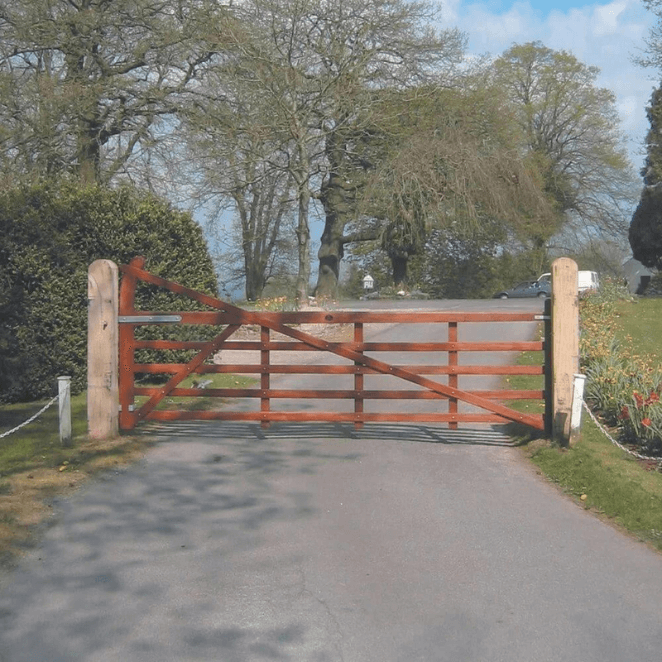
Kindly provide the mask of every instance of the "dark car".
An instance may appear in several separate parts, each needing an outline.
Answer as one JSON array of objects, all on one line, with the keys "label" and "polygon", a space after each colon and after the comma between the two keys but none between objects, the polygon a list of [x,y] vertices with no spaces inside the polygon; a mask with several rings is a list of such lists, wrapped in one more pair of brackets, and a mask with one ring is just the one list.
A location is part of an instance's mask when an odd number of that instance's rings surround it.
[{"label": "dark car", "polygon": [[525,281],[510,289],[501,291],[495,294],[493,298],[499,298],[503,299],[512,298],[529,298],[538,297],[543,298],[551,296],[551,283],[544,281]]}]

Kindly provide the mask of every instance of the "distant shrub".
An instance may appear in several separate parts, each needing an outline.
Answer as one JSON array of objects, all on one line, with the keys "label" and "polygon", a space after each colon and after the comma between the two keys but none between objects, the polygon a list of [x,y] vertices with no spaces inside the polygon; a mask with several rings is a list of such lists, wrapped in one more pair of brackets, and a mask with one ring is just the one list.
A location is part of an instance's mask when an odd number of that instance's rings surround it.
[{"label": "distant shrub", "polygon": [[[189,214],[177,210],[154,196],[129,187],[116,190],[81,186],[68,182],[22,185],[0,193],[0,402],[36,399],[54,393],[57,375],[71,375],[73,392],[84,390],[86,382],[87,274],[89,264],[97,259],[109,259],[121,265],[137,255],[145,256],[148,271],[214,295],[218,287],[213,267],[201,229]],[[182,299],[152,286],[138,288],[136,300],[137,309],[172,310],[182,307]],[[190,335],[190,330],[182,328],[168,332],[180,337]],[[154,329],[145,329],[144,334],[154,333]]]}]

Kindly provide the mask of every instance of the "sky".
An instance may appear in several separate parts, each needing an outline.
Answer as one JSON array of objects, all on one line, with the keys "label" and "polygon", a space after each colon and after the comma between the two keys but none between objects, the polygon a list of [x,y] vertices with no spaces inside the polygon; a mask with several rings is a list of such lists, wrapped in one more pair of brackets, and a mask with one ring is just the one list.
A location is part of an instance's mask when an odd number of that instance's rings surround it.
[{"label": "sky", "polygon": [[538,40],[551,49],[570,51],[580,62],[598,67],[601,71],[597,84],[614,92],[629,155],[637,171],[642,167],[645,156],[643,144],[648,127],[645,109],[662,73],[651,69],[644,69],[632,62],[632,57],[641,54],[645,39],[655,20],[654,15],[645,9],[640,0],[615,0],[611,2],[586,2],[579,0],[490,0],[483,2],[474,2],[470,0],[442,0],[441,5],[442,27],[455,27],[463,31],[468,39],[468,53],[476,55],[489,54],[498,56],[514,43],[521,44]]}]

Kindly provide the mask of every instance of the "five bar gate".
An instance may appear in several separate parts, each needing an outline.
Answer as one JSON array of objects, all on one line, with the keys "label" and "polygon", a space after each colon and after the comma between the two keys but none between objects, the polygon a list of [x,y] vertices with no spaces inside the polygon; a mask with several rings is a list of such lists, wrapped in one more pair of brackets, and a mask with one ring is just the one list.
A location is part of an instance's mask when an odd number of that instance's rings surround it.
[{"label": "five bar gate", "polygon": [[[518,422],[542,430],[550,430],[549,374],[544,365],[466,365],[459,362],[460,353],[543,351],[549,366],[549,344],[542,341],[512,342],[461,342],[459,325],[493,322],[531,322],[549,317],[528,313],[398,312],[335,311],[329,312],[302,311],[277,313],[248,311],[146,272],[143,258],[136,258],[120,269],[123,273],[119,296],[119,428],[130,431],[142,420],[219,420],[260,421],[264,427],[274,421],[298,421],[353,422],[358,428],[366,422],[443,422],[454,428],[460,423]],[[364,325],[395,323],[445,325],[446,339],[438,342],[365,342]],[[209,310],[168,313],[135,310],[135,288],[139,281],[170,290],[207,306]],[[460,385],[460,375],[545,375],[545,390],[468,390]],[[212,325],[220,331],[212,341],[148,340],[136,338],[135,329],[142,325],[167,325],[171,324]],[[180,385],[187,376],[213,373],[256,374],[260,383],[253,388],[185,388]],[[271,382],[273,374],[352,375],[344,388],[284,389]],[[271,407],[274,400],[298,401],[303,399],[344,400],[353,402],[353,411],[278,410]],[[220,409],[203,411],[157,408],[164,400],[185,396],[231,398]],[[184,363],[145,364],[135,362],[136,350],[195,350],[195,357]],[[442,406],[425,412],[371,411],[366,402],[386,400],[391,403],[407,400],[436,400]],[[431,351],[448,358],[444,364],[430,365],[399,364],[373,357],[381,352],[395,353],[399,356]],[[303,352],[322,353],[346,360],[342,363],[275,363],[273,353]],[[350,340],[330,341],[301,330],[300,325],[347,325],[353,329]],[[260,363],[215,363],[214,358],[221,349],[226,354],[235,350],[250,350],[259,353]],[[365,389],[365,376],[378,374],[398,378],[408,389]],[[505,400],[544,399],[545,414],[524,414],[504,405]],[[143,386],[136,384],[136,374],[170,374],[165,385]],[[233,340],[241,326],[259,328],[259,340]],[[259,409],[232,408],[237,399],[259,403]],[[443,375],[444,383],[426,376]],[[549,322],[544,337],[549,338]]]}]

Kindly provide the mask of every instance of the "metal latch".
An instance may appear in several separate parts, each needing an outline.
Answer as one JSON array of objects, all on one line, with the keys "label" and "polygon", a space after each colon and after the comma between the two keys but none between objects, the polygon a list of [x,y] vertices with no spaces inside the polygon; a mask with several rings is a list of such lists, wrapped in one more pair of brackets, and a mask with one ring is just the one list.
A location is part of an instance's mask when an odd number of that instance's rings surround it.
[{"label": "metal latch", "polygon": [[128,315],[126,316],[119,316],[118,319],[119,323],[136,324],[153,324],[174,323],[178,323],[182,321],[182,315]]}]

